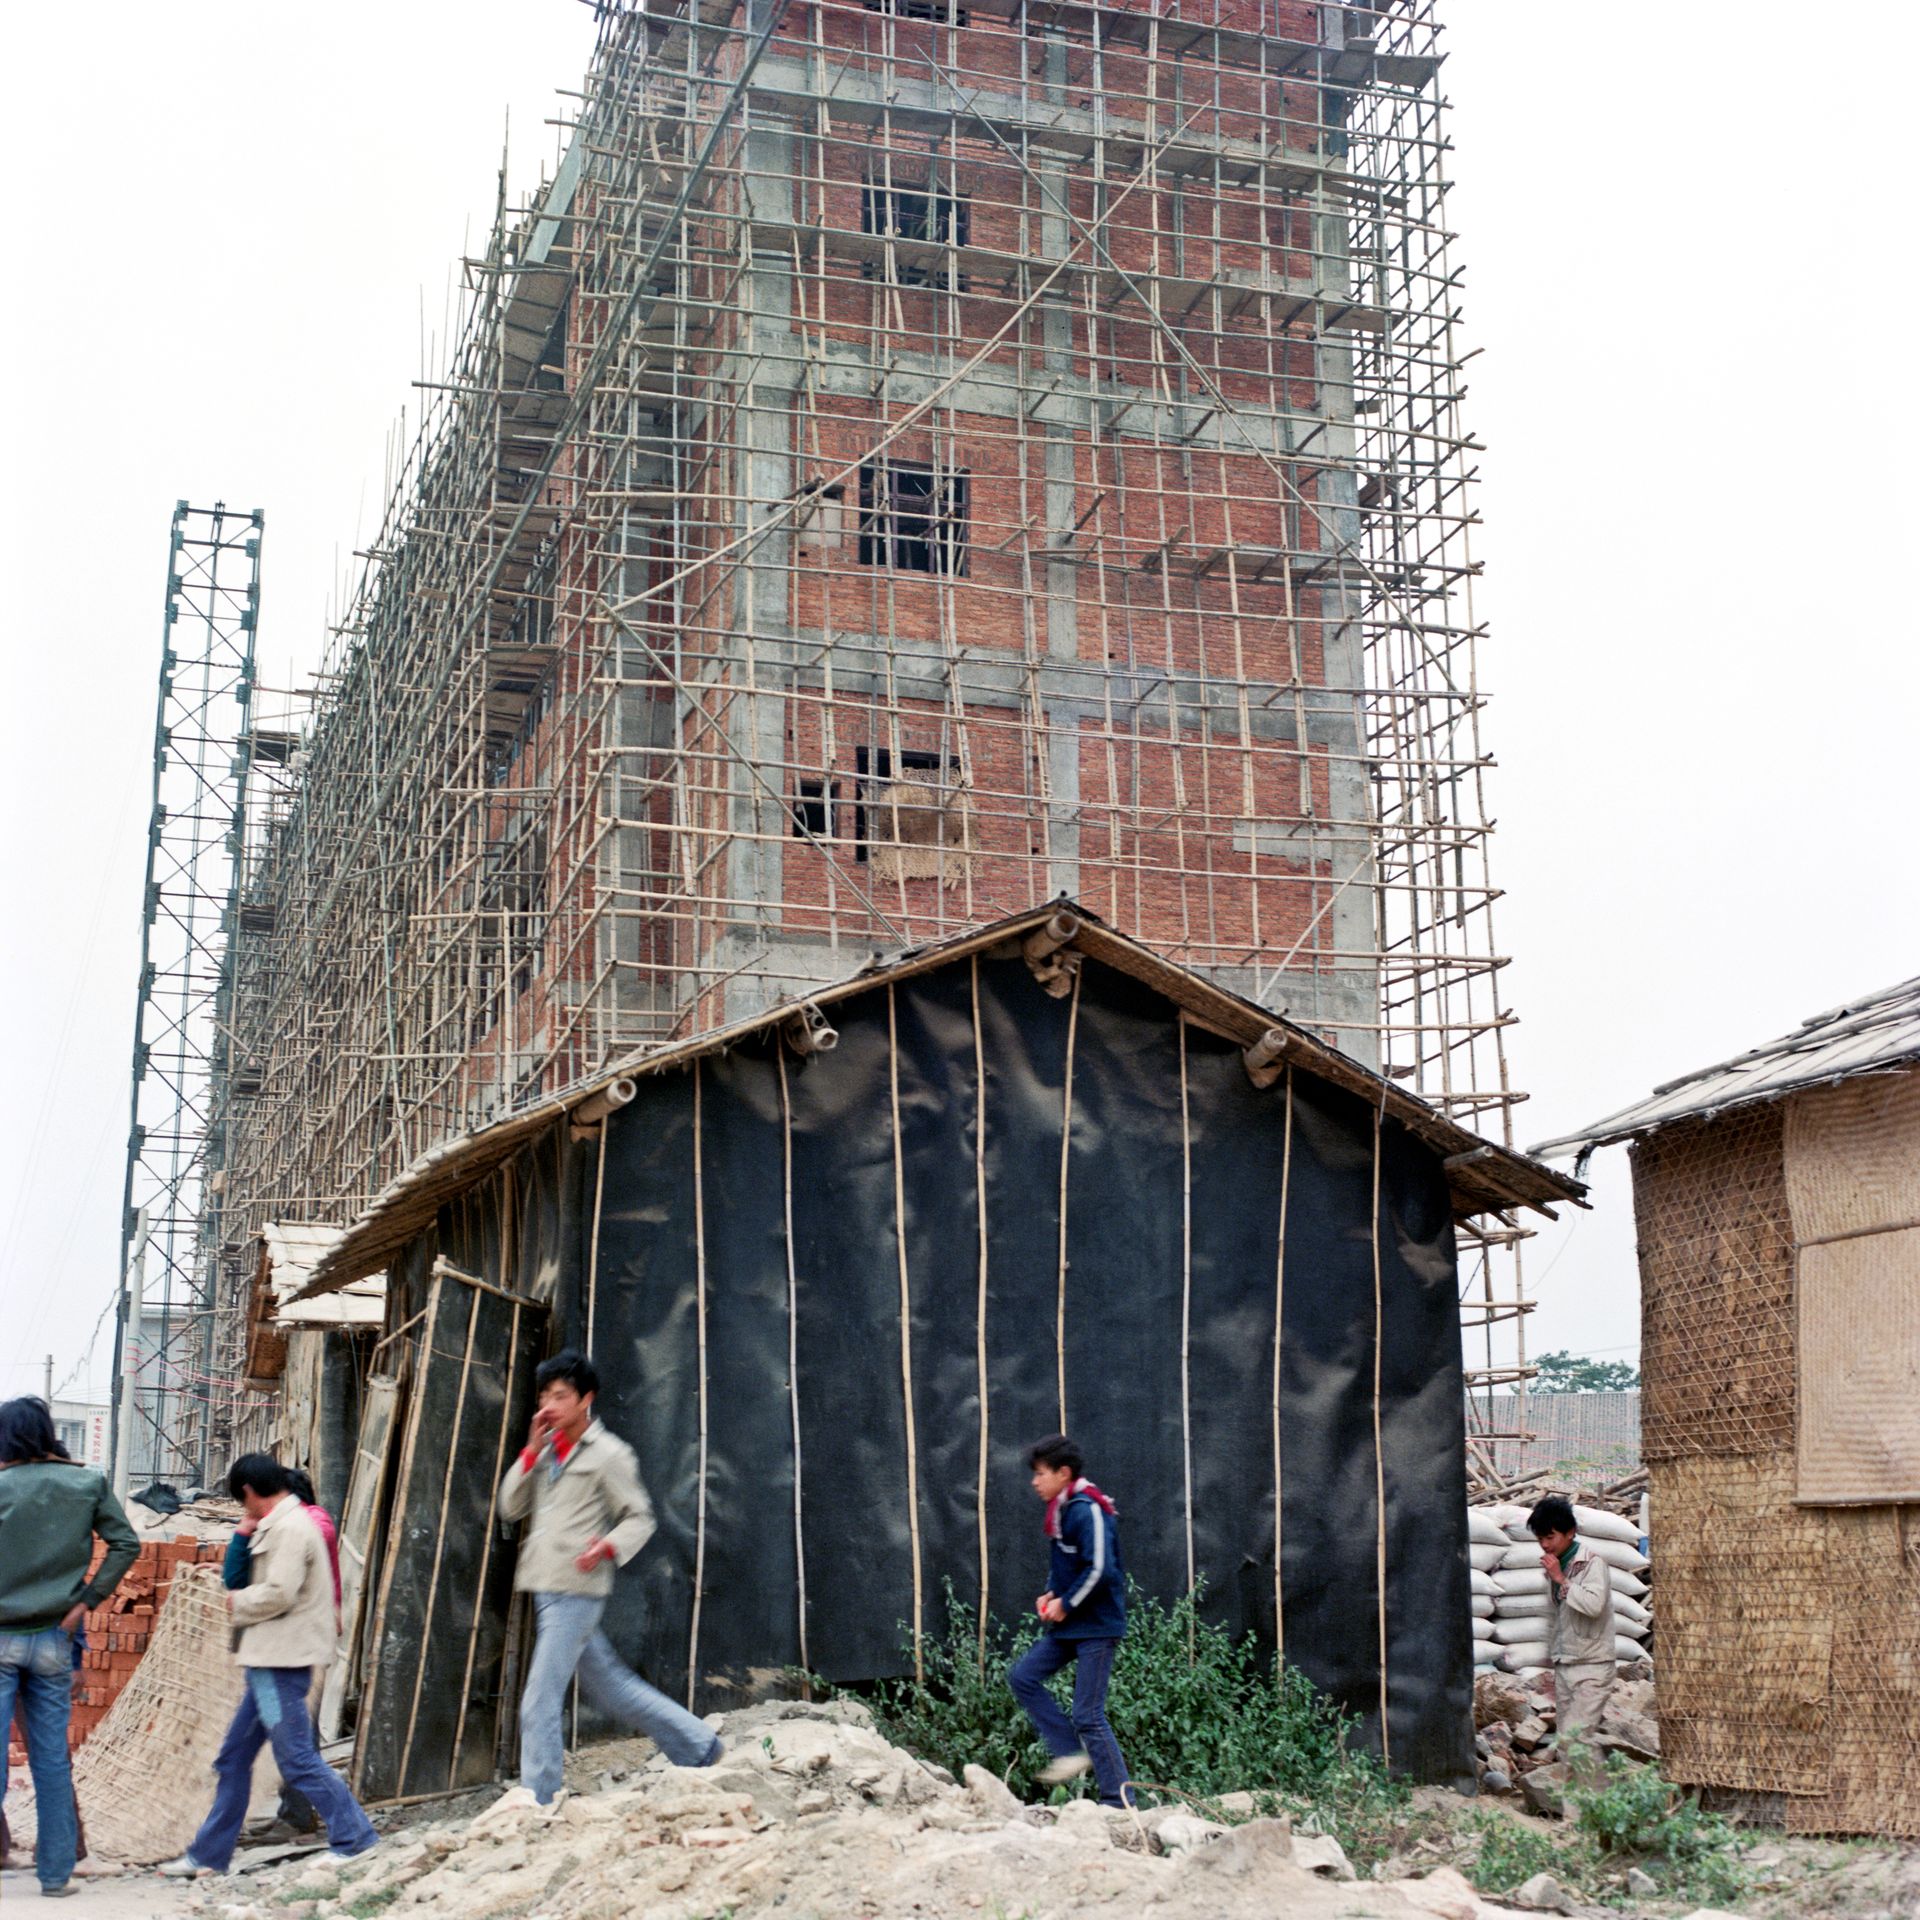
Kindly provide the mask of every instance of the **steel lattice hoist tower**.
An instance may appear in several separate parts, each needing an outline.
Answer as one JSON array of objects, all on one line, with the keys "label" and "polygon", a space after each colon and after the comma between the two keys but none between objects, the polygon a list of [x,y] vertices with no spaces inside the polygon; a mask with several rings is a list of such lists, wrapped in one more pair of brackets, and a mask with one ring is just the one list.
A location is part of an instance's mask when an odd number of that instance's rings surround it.
[{"label": "steel lattice hoist tower", "polygon": [[116,1341],[115,1460],[118,1474],[204,1481],[211,1451],[212,1323],[219,1242],[217,1223],[231,1048],[229,947],[244,852],[263,514],[182,501],[173,517],[159,686],[123,1211],[122,1292]]}]

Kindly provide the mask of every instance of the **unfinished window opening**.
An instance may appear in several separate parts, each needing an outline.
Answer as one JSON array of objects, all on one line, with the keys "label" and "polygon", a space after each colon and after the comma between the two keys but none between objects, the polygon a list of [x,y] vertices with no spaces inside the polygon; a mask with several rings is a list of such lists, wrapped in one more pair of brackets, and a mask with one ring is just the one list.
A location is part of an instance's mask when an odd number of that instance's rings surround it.
[{"label": "unfinished window opening", "polygon": [[825,840],[833,837],[835,808],[838,797],[837,784],[824,778],[797,778],[792,806],[792,833],[796,838]]},{"label": "unfinished window opening", "polygon": [[893,461],[870,461],[860,468],[860,516],[859,559],[862,564],[957,576],[965,572],[969,476],[923,464]]},{"label": "unfinished window opening", "polygon": [[481,905],[493,937],[491,962],[486,969],[489,976],[505,978],[513,998],[526,992],[543,968],[545,925],[548,908],[548,828],[544,817],[522,822],[483,850]]},{"label": "unfinished window opening", "polygon": [[966,10],[945,0],[863,0],[866,10],[905,19],[922,20],[963,27],[969,23]]},{"label": "unfinished window opening", "polygon": [[970,846],[970,817],[958,759],[934,751],[856,747],[855,859],[869,862],[877,880],[938,878],[950,883],[963,875]]},{"label": "unfinished window opening", "polygon": [[965,247],[970,241],[970,208],[968,200],[948,186],[932,183],[893,184],[878,179],[863,184],[861,200],[861,232],[907,245],[904,254],[898,245],[889,260],[863,262],[862,272],[868,279],[884,275],[897,285],[934,287],[962,292],[965,287],[965,276],[919,253],[920,247]]}]

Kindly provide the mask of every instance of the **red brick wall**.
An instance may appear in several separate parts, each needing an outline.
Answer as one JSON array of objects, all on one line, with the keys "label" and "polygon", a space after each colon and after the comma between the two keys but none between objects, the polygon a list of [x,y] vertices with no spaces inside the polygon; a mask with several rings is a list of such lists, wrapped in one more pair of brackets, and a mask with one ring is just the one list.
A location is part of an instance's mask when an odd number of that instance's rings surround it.
[{"label": "red brick wall", "polygon": [[[79,1748],[104,1717],[137,1668],[178,1567],[198,1563],[221,1563],[226,1543],[182,1535],[171,1541],[144,1544],[133,1566],[105,1604],[86,1615],[87,1646],[75,1679],[69,1745]],[[25,1755],[17,1743],[17,1729],[9,1729],[9,1765],[25,1765]],[[93,1564],[97,1566],[105,1551],[97,1547]]]}]

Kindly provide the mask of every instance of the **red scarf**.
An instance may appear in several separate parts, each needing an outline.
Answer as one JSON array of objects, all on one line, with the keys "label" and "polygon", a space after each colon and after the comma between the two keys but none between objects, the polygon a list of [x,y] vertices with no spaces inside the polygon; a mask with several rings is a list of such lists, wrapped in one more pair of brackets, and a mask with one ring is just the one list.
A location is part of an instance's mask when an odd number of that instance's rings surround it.
[{"label": "red scarf", "polygon": [[1064,1491],[1049,1502],[1046,1509],[1044,1526],[1047,1537],[1054,1539],[1060,1538],[1060,1516],[1066,1502],[1073,1497],[1082,1495],[1094,1501],[1111,1517],[1117,1518],[1117,1508],[1110,1498],[1089,1480],[1083,1477],[1076,1480]]}]

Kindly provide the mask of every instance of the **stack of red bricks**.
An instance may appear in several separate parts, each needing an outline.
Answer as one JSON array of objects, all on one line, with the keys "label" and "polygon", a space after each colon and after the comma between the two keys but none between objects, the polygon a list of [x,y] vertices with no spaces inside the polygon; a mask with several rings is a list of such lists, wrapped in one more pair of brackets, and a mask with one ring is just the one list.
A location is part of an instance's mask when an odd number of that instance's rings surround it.
[{"label": "stack of red bricks", "polygon": [[[86,1615],[86,1646],[75,1678],[69,1744],[77,1749],[103,1719],[137,1667],[145,1651],[156,1618],[179,1566],[200,1563],[219,1564],[225,1555],[225,1542],[183,1534],[170,1541],[151,1541],[143,1545],[132,1567],[106,1602]],[[16,1727],[10,1730],[10,1763],[25,1764]],[[105,1550],[96,1547],[95,1566]]]}]

